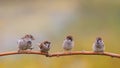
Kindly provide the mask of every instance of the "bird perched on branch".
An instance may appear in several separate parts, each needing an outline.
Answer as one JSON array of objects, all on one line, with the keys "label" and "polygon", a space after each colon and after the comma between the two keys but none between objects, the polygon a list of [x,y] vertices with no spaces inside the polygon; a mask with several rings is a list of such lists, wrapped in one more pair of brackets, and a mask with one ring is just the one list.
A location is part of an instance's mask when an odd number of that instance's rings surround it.
[{"label": "bird perched on branch", "polygon": [[32,42],[34,39],[34,37],[32,35],[28,34],[26,35],[19,40],[17,41],[19,42],[17,42],[19,46],[19,50],[18,51],[19,53],[23,52],[28,49],[32,50],[33,49],[32,46]]},{"label": "bird perched on branch", "polygon": [[47,41],[43,41],[43,42],[39,44],[40,51],[44,53],[48,53],[49,49],[50,51],[51,42]]},{"label": "bird perched on branch", "polygon": [[93,45],[93,51],[96,52],[104,52],[104,43],[101,37],[97,37],[96,40]]},{"label": "bird perched on branch", "polygon": [[62,46],[65,51],[71,51],[74,46],[74,44],[73,37],[69,35],[70,36],[67,36],[63,42],[63,46]]}]

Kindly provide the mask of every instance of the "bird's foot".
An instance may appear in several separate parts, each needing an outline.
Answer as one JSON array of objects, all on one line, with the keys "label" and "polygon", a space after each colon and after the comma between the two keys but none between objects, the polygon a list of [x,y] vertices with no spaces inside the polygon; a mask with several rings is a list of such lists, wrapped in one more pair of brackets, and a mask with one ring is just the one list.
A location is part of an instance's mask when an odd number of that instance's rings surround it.
[{"label": "bird's foot", "polygon": [[70,51],[67,50],[63,52],[65,53],[63,54],[71,54],[73,52],[69,50]]},{"label": "bird's foot", "polygon": [[42,54],[46,56],[47,57],[49,57],[49,53],[44,51],[40,51],[41,53]]},{"label": "bird's foot", "polygon": [[31,49],[29,50],[25,50],[25,54],[30,54],[31,53]]},{"label": "bird's foot", "polygon": [[44,52],[47,54],[44,56],[48,57],[51,55],[47,52]]},{"label": "bird's foot", "polygon": [[102,54],[105,52],[103,51],[94,51],[95,53]]},{"label": "bird's foot", "polygon": [[19,55],[20,54],[22,54],[26,53],[26,50],[18,50]]},{"label": "bird's foot", "polygon": [[18,53],[22,53],[22,50],[18,50]]}]

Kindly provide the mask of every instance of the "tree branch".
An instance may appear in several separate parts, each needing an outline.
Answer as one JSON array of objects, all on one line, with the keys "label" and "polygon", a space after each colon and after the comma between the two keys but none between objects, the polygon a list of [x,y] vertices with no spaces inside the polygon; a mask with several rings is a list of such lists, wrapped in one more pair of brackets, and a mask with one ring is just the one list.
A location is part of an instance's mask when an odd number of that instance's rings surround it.
[{"label": "tree branch", "polygon": [[[96,55],[107,56],[111,57],[120,58],[120,54],[118,54],[107,52],[99,52],[85,51],[73,51],[71,52],[65,52],[53,53],[49,53],[47,57],[54,57],[65,56],[78,55]],[[0,53],[0,56],[15,55],[16,54],[32,54],[41,55],[45,55],[46,57],[47,53],[43,53],[38,51],[27,51],[23,53],[19,53],[16,51],[12,51],[14,52],[6,52]]]}]

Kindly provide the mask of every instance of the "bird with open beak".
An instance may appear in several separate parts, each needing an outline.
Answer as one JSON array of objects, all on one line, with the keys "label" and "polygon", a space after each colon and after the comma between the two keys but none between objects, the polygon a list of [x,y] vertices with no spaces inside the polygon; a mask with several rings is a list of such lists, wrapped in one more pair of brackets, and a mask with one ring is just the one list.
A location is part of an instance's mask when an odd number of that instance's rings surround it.
[{"label": "bird with open beak", "polygon": [[97,37],[93,45],[93,51],[96,52],[104,52],[104,43],[101,37]]},{"label": "bird with open beak", "polygon": [[73,37],[69,35],[70,36],[67,36],[63,42],[63,46],[62,46],[65,51],[71,51],[74,46],[74,44]]},{"label": "bird with open beak", "polygon": [[26,35],[19,40],[17,41],[19,42],[17,42],[19,46],[19,50],[18,51],[19,53],[23,53],[25,51],[29,49],[32,50],[33,49],[32,46],[32,42],[34,39],[34,37],[32,35],[28,34]]}]

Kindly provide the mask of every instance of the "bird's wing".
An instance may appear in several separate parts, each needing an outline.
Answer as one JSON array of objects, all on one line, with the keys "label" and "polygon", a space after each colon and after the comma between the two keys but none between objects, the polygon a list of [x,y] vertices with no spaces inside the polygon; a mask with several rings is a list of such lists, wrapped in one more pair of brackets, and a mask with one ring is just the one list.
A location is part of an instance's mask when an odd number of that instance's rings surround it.
[{"label": "bird's wing", "polygon": [[18,39],[17,44],[20,45],[24,44],[24,41],[23,40],[19,40]]}]

